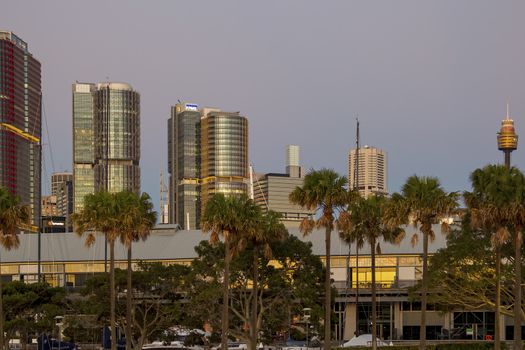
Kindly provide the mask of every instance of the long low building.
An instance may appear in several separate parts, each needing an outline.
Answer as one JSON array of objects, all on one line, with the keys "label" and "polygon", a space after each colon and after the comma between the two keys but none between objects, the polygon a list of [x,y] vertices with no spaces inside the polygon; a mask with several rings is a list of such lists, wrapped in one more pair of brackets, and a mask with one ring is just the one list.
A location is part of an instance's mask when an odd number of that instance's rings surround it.
[{"label": "long low building", "polygon": [[[420,304],[408,301],[408,287],[413,286],[422,276],[422,239],[413,247],[408,238],[399,245],[382,243],[382,254],[377,256],[376,283],[378,287],[378,334],[384,339],[419,339]],[[337,321],[334,326],[334,333],[339,340],[351,338],[358,327],[361,333],[370,331],[371,300],[370,296],[371,278],[370,248],[366,246],[359,250],[357,259],[355,246],[350,247],[334,233],[332,238],[331,255],[332,276],[339,293],[334,305]],[[103,235],[98,236],[92,247],[85,246],[85,239],[74,233],[47,233],[41,235],[40,263],[42,276],[50,285],[76,287],[81,285],[95,273],[104,272],[106,251]],[[200,241],[208,239],[210,235],[199,230],[180,230],[174,225],[158,225],[147,240],[133,244],[133,264],[142,261],[161,262],[165,264],[189,264],[197,255],[194,248]],[[39,253],[37,234],[20,234],[20,248],[13,250],[0,249],[2,263],[1,270],[3,280],[22,280],[30,283],[38,280]],[[489,311],[440,313],[432,310],[427,313],[427,334],[429,339],[437,338],[446,329],[474,329],[473,337],[494,333],[494,313]],[[289,232],[312,244],[313,253],[325,260],[325,230],[316,231],[305,237],[297,230],[292,228]],[[435,224],[436,239],[428,244],[431,255],[446,245],[446,239],[441,233],[440,226]],[[127,250],[122,244],[115,243],[116,268],[126,268]],[[512,320],[505,318],[502,326],[508,335],[511,330]],[[415,231],[411,228],[407,228],[407,237]],[[359,280],[359,294],[356,295],[357,280]]]}]

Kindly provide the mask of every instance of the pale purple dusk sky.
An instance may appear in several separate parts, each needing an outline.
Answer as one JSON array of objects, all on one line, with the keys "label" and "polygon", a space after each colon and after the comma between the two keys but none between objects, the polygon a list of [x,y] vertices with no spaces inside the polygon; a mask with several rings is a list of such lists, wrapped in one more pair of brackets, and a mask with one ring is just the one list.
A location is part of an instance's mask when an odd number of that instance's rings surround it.
[{"label": "pale purple dusk sky", "polygon": [[[518,134],[525,136],[525,1],[454,0],[424,1],[244,1],[5,1],[0,9],[0,29],[13,31],[29,44],[29,49],[42,64],[44,106],[51,143],[44,131],[45,175],[48,179],[52,171],[72,170],[71,85],[74,81],[97,82],[107,80],[129,82],[141,95],[142,159],[142,190],[150,193],[158,207],[160,168],[166,168],[166,123],[171,107],[178,99],[232,111],[241,111],[250,121],[250,159],[257,172],[284,172],[285,145],[298,144],[301,148],[301,162],[307,168],[328,167],[347,175],[347,152],[355,143],[355,114],[360,117],[362,143],[386,150],[388,154],[388,182],[391,191],[396,191],[411,174],[438,176],[447,190],[469,189],[468,177],[472,169],[504,159],[496,144],[496,136],[509,99]],[[525,138],[513,154],[513,164],[525,170]],[[54,170],[50,158],[51,145],[54,162]],[[47,179],[43,191],[50,191]]]}]

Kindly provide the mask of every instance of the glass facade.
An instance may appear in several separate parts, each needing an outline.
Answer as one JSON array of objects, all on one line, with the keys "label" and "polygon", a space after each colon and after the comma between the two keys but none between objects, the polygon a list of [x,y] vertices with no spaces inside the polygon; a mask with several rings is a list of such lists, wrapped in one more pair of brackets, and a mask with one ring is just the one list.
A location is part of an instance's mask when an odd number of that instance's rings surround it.
[{"label": "glass facade", "polygon": [[85,83],[76,83],[72,85],[73,102],[72,100],[73,122],[73,193],[74,211],[77,212],[83,208],[83,200],[86,195],[94,192],[94,167],[95,163],[94,136],[94,123],[93,92],[95,88],[95,84]]},{"label": "glass facade", "polygon": [[138,93],[132,90],[129,85],[116,83],[104,83],[99,85],[93,95],[94,99],[95,163],[95,190],[105,190],[111,192],[119,192],[125,190],[140,192],[140,170],[139,166],[140,154],[140,97]]},{"label": "glass facade", "polygon": [[200,208],[199,209],[200,197],[199,193],[200,189],[199,183],[200,173],[200,123],[201,115],[200,111],[193,107],[190,109],[186,106],[196,106],[192,104],[180,103],[171,108],[171,117],[168,121],[168,165],[170,176],[170,223],[178,223],[183,229],[194,229],[199,228]]},{"label": "glass facade", "polygon": [[11,32],[5,31],[0,31],[0,172],[0,185],[6,188],[13,194],[18,196],[23,204],[29,205],[31,212],[31,224],[37,227],[40,223],[41,161],[41,65],[31,54],[26,43]]},{"label": "glass facade", "polygon": [[203,116],[201,123],[201,146],[202,150],[201,163],[201,208],[204,208],[208,199],[215,193],[223,193],[227,195],[235,195],[246,194],[248,189],[247,181],[249,172],[248,165],[248,121],[246,117],[242,116],[238,113],[229,113],[218,111],[212,111]]},{"label": "glass facade", "polygon": [[89,194],[102,190],[117,192],[125,190],[140,192],[140,96],[128,84],[120,83],[102,83],[97,85],[89,83],[75,83],[73,87],[73,148],[74,170],[74,212],[82,210],[84,197]]}]

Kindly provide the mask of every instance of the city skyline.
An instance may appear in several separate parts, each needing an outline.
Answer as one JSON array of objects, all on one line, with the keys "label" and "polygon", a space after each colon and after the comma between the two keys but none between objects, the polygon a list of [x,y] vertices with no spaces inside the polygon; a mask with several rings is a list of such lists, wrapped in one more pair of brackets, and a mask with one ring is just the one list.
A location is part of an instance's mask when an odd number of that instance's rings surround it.
[{"label": "city skyline", "polygon": [[[230,110],[240,110],[250,118],[250,161],[258,172],[278,172],[282,163],[282,148],[289,143],[301,145],[305,169],[327,167],[346,175],[347,154],[354,144],[354,120],[357,113],[361,122],[362,144],[374,144],[389,153],[389,188],[392,193],[412,174],[438,176],[447,190],[467,190],[470,171],[489,163],[503,163],[495,139],[508,99],[518,135],[525,116],[525,71],[520,59],[525,52],[525,45],[520,38],[525,26],[518,17],[525,5],[517,1],[497,3],[469,1],[421,4],[417,2],[365,4],[335,2],[328,4],[298,3],[235,4],[231,3],[198,5],[161,3],[152,8],[136,3],[123,8],[117,4],[107,4],[105,13],[97,13],[96,6],[61,2],[41,4],[33,1],[31,14],[26,11],[30,3],[9,3],[0,16],[3,29],[12,31],[29,43],[32,53],[41,60],[44,100],[44,119],[48,122],[49,141],[44,129],[43,150],[45,161],[42,177],[45,185],[53,171],[72,170],[70,85],[75,81],[128,81],[142,96],[142,190],[151,193],[157,206],[160,168],[167,174],[165,121],[177,100],[201,101]],[[101,33],[101,29],[89,24],[95,19],[103,23],[117,23],[114,31]],[[525,154],[518,149],[513,154],[513,164],[523,169]],[[188,25],[196,15],[200,26]],[[60,10],[65,16],[44,16]],[[172,13],[188,14],[174,21]],[[176,55],[183,50],[193,55]],[[48,151],[51,142],[54,160]],[[125,12],[121,19],[115,14]]]}]

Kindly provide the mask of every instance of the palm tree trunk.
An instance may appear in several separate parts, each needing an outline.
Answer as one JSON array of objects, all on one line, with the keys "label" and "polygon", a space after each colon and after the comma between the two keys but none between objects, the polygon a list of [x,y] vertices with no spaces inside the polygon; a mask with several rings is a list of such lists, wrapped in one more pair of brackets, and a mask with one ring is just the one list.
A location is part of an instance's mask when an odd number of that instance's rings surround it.
[{"label": "palm tree trunk", "polygon": [[257,247],[254,247],[253,258],[253,290],[252,309],[250,331],[250,350],[256,350],[257,346],[257,337],[258,333],[257,324],[258,288],[258,258]]},{"label": "palm tree trunk", "polygon": [[223,306],[222,310],[221,331],[221,350],[228,350],[228,341],[229,319],[229,279],[231,256],[229,239],[226,235],[225,242],[225,264],[223,282]]},{"label": "palm tree trunk", "polygon": [[355,296],[356,304],[355,302],[356,308],[356,326],[355,335],[357,338],[360,334],[359,323],[359,245],[357,241],[356,242],[356,298]]},{"label": "palm tree trunk", "polygon": [[419,350],[426,350],[426,319],[427,297],[427,279],[428,257],[428,247],[429,233],[425,230],[423,233],[423,274],[422,278],[421,299],[421,310],[420,333],[420,339]]},{"label": "palm tree trunk", "polygon": [[494,336],[495,334],[494,347],[495,350],[501,350],[501,345],[500,322],[501,292],[501,251],[499,245],[496,249],[496,262],[495,260],[496,266],[496,285],[495,320],[495,329]]},{"label": "palm tree trunk", "polygon": [[513,350],[522,350],[522,336],[521,327],[522,321],[521,312],[522,308],[521,275],[522,264],[521,259],[522,234],[520,229],[516,229],[514,246],[515,245],[515,285],[514,316],[514,335]]},{"label": "palm tree trunk", "polygon": [[114,247],[115,243],[112,238],[109,243],[110,247],[110,317],[111,339],[111,350],[116,350],[116,332],[115,311],[115,303],[116,299],[115,282],[115,264]]},{"label": "palm tree trunk", "polygon": [[[4,341],[4,321],[3,300],[3,290],[1,271],[0,274],[0,350],[4,350],[5,346]],[[1,270],[1,263],[0,265],[0,272]]]},{"label": "palm tree trunk", "polygon": [[372,280],[372,337],[372,349],[375,350],[377,349],[377,328],[376,324],[377,322],[377,316],[376,293],[376,272],[375,249],[375,239],[372,239],[371,246],[371,258]]},{"label": "palm tree trunk", "polygon": [[326,259],[325,282],[325,315],[324,328],[325,326],[324,335],[324,350],[331,350],[331,266],[330,262],[331,256],[331,225],[326,226],[325,239]]},{"label": "palm tree trunk", "polygon": [[127,280],[126,303],[126,330],[125,334],[126,338],[126,350],[132,350],[132,335],[131,331],[132,315],[132,266],[131,262],[132,256],[132,243],[130,242],[127,253]]}]

